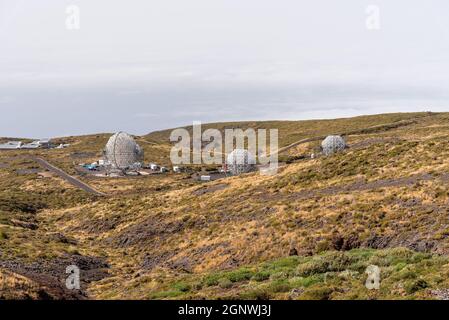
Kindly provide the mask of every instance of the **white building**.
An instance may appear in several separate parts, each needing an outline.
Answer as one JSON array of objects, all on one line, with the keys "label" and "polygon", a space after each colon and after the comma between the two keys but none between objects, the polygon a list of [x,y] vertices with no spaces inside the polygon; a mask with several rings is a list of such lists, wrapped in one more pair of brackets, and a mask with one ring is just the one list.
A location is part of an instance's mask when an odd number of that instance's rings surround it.
[{"label": "white building", "polygon": [[40,146],[39,141],[33,141],[33,142],[22,145],[21,149],[36,149],[40,148]]},{"label": "white building", "polygon": [[51,144],[50,140],[46,139],[41,139],[43,140],[37,140],[30,143],[24,144],[20,147],[23,149],[33,149],[44,148],[46,149],[51,148]]},{"label": "white building", "polygon": [[55,148],[58,149],[63,149],[71,146],[69,145],[71,144],[60,144]]},{"label": "white building", "polygon": [[21,149],[23,144],[22,143],[21,141],[10,141],[3,144],[0,144],[0,149],[8,150]]},{"label": "white building", "polygon": [[173,172],[178,173],[180,173],[181,172],[181,168],[178,166],[174,166],[173,168]]}]

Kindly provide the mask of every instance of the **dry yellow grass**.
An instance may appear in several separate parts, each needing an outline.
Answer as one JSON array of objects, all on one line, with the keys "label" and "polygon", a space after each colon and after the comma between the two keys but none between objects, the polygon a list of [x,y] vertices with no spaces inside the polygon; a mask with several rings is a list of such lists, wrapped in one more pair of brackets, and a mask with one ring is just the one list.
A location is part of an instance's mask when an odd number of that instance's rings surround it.
[{"label": "dry yellow grass", "polygon": [[[82,255],[105,258],[109,265],[109,277],[90,282],[87,289],[92,298],[148,298],[148,292],[156,290],[163,283],[182,278],[187,274],[199,274],[229,270],[287,256],[292,246],[303,256],[334,249],[338,236],[350,247],[401,246],[443,254],[449,253],[447,206],[448,197],[445,174],[449,171],[449,114],[407,115],[384,115],[334,121],[275,124],[284,126],[281,146],[312,135],[350,130],[406,119],[416,119],[408,125],[375,132],[353,134],[347,137],[350,148],[335,156],[298,159],[298,155],[310,155],[318,143],[307,143],[288,150],[288,162],[275,176],[263,176],[253,173],[202,184],[174,174],[125,179],[81,178],[95,188],[109,194],[106,198],[90,198],[55,178],[39,179],[34,176],[18,177],[9,169],[0,169],[0,176],[12,186],[49,199],[61,199],[36,212],[39,230],[26,230],[26,240],[7,221],[0,227],[8,236],[1,245],[9,248],[8,259],[19,253],[30,257],[59,256],[76,251]],[[86,145],[87,151],[96,153],[90,159],[95,159],[108,135],[82,137],[70,137],[73,147],[55,154],[50,151],[41,152],[43,156],[69,170],[73,170],[72,152],[81,152]],[[167,159],[169,146],[164,139],[166,133],[157,133],[144,138],[152,142],[145,145],[149,151],[156,150],[155,159]],[[51,233],[60,233],[76,240],[76,244],[61,244],[46,239]],[[216,289],[205,288],[202,294],[206,296]]]},{"label": "dry yellow grass", "polygon": [[34,282],[27,278],[4,269],[0,268],[0,299],[16,300],[33,299],[39,299],[43,298],[42,291],[38,284]]}]

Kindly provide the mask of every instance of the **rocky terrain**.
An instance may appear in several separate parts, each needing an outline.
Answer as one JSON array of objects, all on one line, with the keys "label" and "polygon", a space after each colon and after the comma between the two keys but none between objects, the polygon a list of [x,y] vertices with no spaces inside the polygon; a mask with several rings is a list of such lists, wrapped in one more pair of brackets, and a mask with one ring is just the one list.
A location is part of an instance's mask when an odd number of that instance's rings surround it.
[{"label": "rocky terrain", "polygon": [[[70,148],[58,150],[0,151],[0,298],[13,299],[267,299],[447,299],[449,284],[449,113],[404,113],[331,120],[254,122],[206,125],[202,128],[279,128],[280,147],[288,147],[279,155],[283,165],[276,176],[262,176],[256,172],[204,183],[192,180],[189,173],[108,179],[82,175],[75,170],[75,163],[98,160],[109,134],[61,138],[61,142],[72,144]],[[146,161],[169,165],[169,131],[160,131],[135,139],[145,149]],[[86,193],[45,170],[34,159],[38,155],[106,195],[99,196]],[[310,158],[310,154],[318,151],[321,137],[333,133],[344,134],[349,146],[344,152],[327,157]],[[81,289],[72,291],[65,288],[65,268],[73,263],[81,268]],[[381,267],[381,285],[379,290],[368,290],[365,286],[367,266],[373,264]]]}]

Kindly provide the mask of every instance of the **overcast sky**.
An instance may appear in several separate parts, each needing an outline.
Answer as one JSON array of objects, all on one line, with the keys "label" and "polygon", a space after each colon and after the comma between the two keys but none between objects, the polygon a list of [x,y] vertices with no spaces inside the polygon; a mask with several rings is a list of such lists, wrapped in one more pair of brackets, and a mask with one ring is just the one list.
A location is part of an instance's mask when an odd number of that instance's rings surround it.
[{"label": "overcast sky", "polygon": [[[144,134],[154,130],[190,124],[194,121],[210,122],[215,121],[330,118],[399,111],[449,111],[449,2],[445,0],[313,0],[130,0],[126,1],[80,0],[67,1],[61,0],[0,0],[0,136],[32,137],[36,138],[124,130],[134,134]],[[66,11],[71,4],[79,7],[79,29],[74,29],[73,11]],[[376,7],[366,10],[371,4],[378,7],[380,20],[376,20]],[[380,29],[372,29],[376,21],[380,21]]]}]

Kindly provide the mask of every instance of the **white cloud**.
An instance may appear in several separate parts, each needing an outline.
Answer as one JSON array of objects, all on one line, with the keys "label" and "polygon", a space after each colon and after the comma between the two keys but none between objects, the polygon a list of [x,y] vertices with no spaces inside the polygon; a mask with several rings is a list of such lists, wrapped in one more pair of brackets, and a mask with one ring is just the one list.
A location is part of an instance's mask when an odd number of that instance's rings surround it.
[{"label": "white cloud", "polygon": [[[135,0],[126,3],[103,0],[79,0],[75,1],[41,0],[37,2],[18,0],[3,0],[0,12],[0,108],[10,110],[10,115],[0,119],[1,134],[22,130],[11,125],[13,119],[41,109],[33,118],[45,123],[40,129],[38,121],[30,122],[29,132],[54,130],[46,121],[64,122],[65,112],[47,113],[54,109],[84,108],[112,114],[107,118],[113,128],[125,125],[121,109],[144,118],[154,118],[161,115],[156,124],[140,123],[134,131],[145,132],[156,127],[178,125],[196,115],[212,120],[248,118],[306,117],[311,104],[317,109],[316,113],[334,117],[350,113],[359,114],[375,108],[380,112],[394,109],[390,103],[401,100],[414,111],[425,100],[430,107],[440,108],[449,82],[449,22],[446,15],[449,5],[445,0],[376,0],[380,9],[381,29],[375,32],[367,32],[365,7],[373,2],[366,0],[327,1],[285,0],[280,2],[271,0],[171,0],[167,1]],[[66,6],[74,3],[80,7],[81,30],[69,31],[65,28]],[[65,124],[74,131],[101,131],[105,126],[80,120]],[[259,109],[263,105],[273,105],[272,101],[287,101],[276,104],[277,110]],[[5,96],[18,98],[5,104]],[[329,104],[337,100],[339,104],[329,109]]]}]

